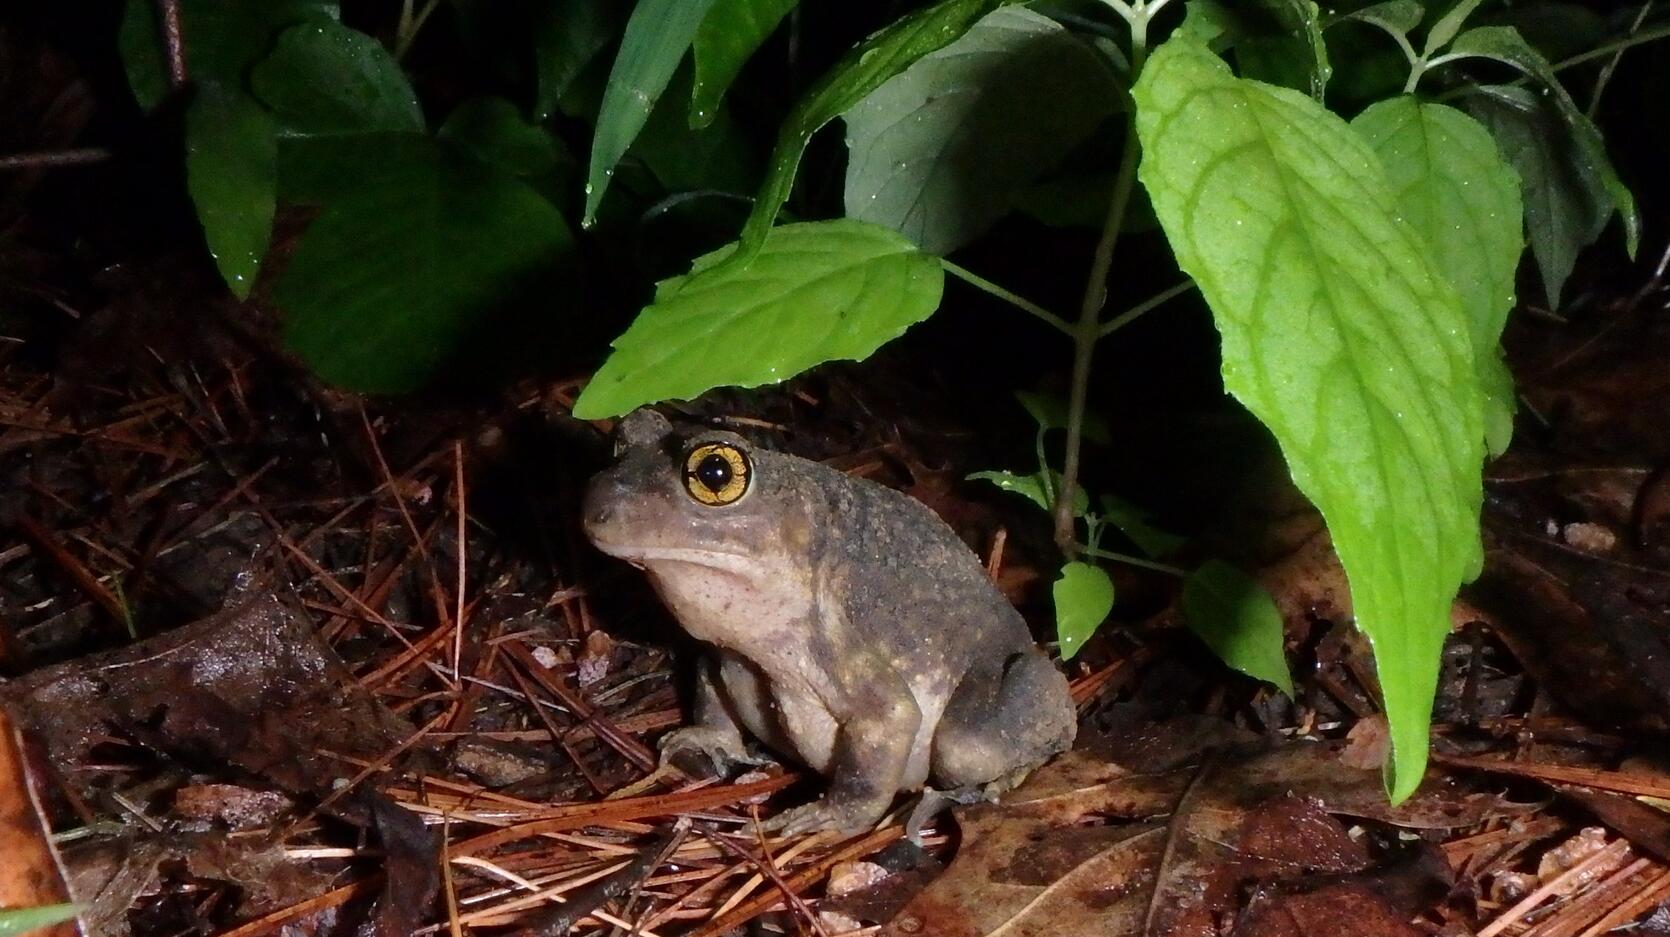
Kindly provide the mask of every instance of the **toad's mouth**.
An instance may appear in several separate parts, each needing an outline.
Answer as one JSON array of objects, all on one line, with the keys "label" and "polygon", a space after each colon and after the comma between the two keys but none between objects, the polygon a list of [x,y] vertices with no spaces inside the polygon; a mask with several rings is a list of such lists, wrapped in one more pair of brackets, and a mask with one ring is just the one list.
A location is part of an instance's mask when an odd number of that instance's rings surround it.
[{"label": "toad's mouth", "polygon": [[734,572],[743,572],[753,567],[755,561],[743,554],[718,550],[695,548],[650,546],[600,542],[596,545],[604,552],[623,560],[640,569],[646,569],[649,565],[659,563],[681,563]]}]

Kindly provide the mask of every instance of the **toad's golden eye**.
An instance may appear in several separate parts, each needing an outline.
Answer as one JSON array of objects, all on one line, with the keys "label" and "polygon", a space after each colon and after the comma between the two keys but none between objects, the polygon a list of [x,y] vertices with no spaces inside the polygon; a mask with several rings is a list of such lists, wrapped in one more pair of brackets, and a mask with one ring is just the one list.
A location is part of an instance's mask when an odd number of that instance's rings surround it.
[{"label": "toad's golden eye", "polygon": [[746,493],[751,482],[752,466],[746,454],[736,446],[725,443],[707,443],[694,446],[686,454],[684,466],[684,482],[688,494],[699,503],[710,506],[722,506],[734,503]]}]

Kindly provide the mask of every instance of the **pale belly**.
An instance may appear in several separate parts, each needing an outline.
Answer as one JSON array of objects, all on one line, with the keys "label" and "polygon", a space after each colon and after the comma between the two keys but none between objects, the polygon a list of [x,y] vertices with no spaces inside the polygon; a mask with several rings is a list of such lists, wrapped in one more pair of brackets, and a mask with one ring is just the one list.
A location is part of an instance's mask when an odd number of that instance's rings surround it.
[{"label": "pale belly", "polygon": [[[771,693],[771,680],[755,666],[734,652],[721,652],[721,682],[738,722],[769,748],[792,757],[821,774],[829,774],[834,761],[839,728],[837,720],[808,688],[793,688],[799,692]],[[943,683],[923,677],[911,684],[921,717],[900,789],[915,791],[928,781],[933,737],[949,696]]]}]

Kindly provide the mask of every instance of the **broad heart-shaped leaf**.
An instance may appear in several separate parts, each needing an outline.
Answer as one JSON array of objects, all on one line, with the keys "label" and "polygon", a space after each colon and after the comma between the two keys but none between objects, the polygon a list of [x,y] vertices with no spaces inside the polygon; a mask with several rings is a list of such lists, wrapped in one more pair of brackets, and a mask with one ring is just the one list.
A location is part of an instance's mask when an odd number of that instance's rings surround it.
[{"label": "broad heart-shaped leaf", "polygon": [[1115,595],[1113,583],[1105,571],[1090,563],[1075,561],[1066,564],[1052,588],[1060,653],[1063,660],[1071,660],[1112,611]]},{"label": "broad heart-shaped leaf", "polygon": [[566,157],[561,141],[544,128],[528,122],[512,102],[496,96],[469,100],[455,107],[438,131],[436,136],[456,143],[471,151],[484,162],[519,177],[540,177],[553,172]]},{"label": "broad heart-shaped leaf", "polygon": [[613,344],[614,351],[575,403],[573,414],[583,420],[621,415],[641,405],[667,399],[689,399],[717,386],[753,387],[784,380],[825,361],[863,358],[936,310],[943,286],[943,267],[900,235],[882,227],[848,220],[791,224],[775,229],[751,265],[722,263],[737,248],[733,244],[696,260],[691,274],[659,283],[655,300]]},{"label": "broad heart-shaped leaf", "polygon": [[274,122],[268,113],[246,94],[213,81],[200,81],[186,115],[186,161],[187,183],[209,250],[226,284],[239,299],[247,298],[269,242],[276,205],[277,171],[277,146]]},{"label": "broad heart-shaped leaf", "polygon": [[1186,578],[1182,593],[1183,608],[1187,625],[1222,660],[1231,667],[1257,679],[1272,684],[1290,697],[1294,695],[1291,677],[1284,651],[1285,634],[1282,616],[1270,594],[1254,579],[1229,564],[1210,559]]},{"label": "broad heart-shaped leaf", "polygon": [[1470,323],[1474,358],[1485,397],[1487,439],[1492,455],[1505,450],[1511,432],[1514,401],[1511,378],[1502,359],[1500,336],[1514,302],[1514,275],[1524,246],[1519,176],[1503,160],[1489,132],[1474,119],[1452,108],[1406,95],[1380,102],[1363,111],[1351,123],[1381,158],[1402,215],[1425,240],[1437,265],[1457,290]]},{"label": "broad heart-shaped leaf", "polygon": [[693,40],[700,23],[714,0],[638,0],[628,21],[619,52],[612,67],[598,117],[587,176],[583,225],[591,225],[616,167],[644,125]]},{"label": "broad heart-shaped leaf", "polygon": [[25,908],[0,910],[0,937],[10,937],[14,935],[26,935],[39,929],[74,918],[81,908],[77,904],[65,903]]},{"label": "broad heart-shaped leaf", "polygon": [[[190,78],[194,80],[215,80],[230,88],[241,88],[247,68],[270,51],[275,37],[286,27],[302,22],[334,22],[338,16],[336,0],[262,0],[256,3],[233,0],[181,0],[179,5]],[[158,3],[153,0],[127,0],[119,36],[120,50],[130,84],[141,106],[148,109],[159,103],[169,89]]]},{"label": "broad heart-shaped leaf", "polygon": [[319,21],[292,26],[281,34],[272,53],[254,66],[249,79],[254,92],[283,123],[288,132],[307,135],[341,133],[423,131],[425,122],[415,94],[395,58],[372,37],[332,21]]},{"label": "broad heart-shaped leaf", "polygon": [[1013,0],[943,0],[906,15],[855,46],[796,103],[781,128],[763,182],[756,197],[754,208],[745,224],[734,263],[746,264],[759,249],[789,194],[802,155],[813,134],[831,120],[849,110],[872,91],[922,57],[952,43],[989,12]]},{"label": "broad heart-shaped leaf", "polygon": [[1051,168],[1117,107],[1120,91],[1100,56],[1055,21],[1020,7],[994,10],[954,42],[925,56],[869,94],[844,115],[849,151],[845,187],[846,216],[899,229],[928,252],[945,256],[979,235],[1009,210],[1024,185]]},{"label": "broad heart-shaped leaf", "polygon": [[545,283],[561,272],[573,242],[562,216],[530,187],[459,149],[413,137],[410,145],[386,150],[389,156],[376,173],[361,176],[356,189],[336,195],[303,235],[274,293],[285,315],[284,342],[326,381],[358,391],[391,393],[411,390],[430,380],[467,339],[532,282]]},{"label": "broad heart-shaped leaf", "polygon": [[1435,267],[1416,232],[1403,221],[1376,155],[1345,123],[1303,94],[1237,78],[1205,46],[1173,38],[1155,51],[1133,91],[1143,157],[1139,173],[1181,266],[1199,285],[1221,334],[1225,387],[1271,430],[1280,445],[1296,484],[1321,510],[1347,574],[1358,623],[1373,642],[1394,744],[1388,789],[1400,801],[1418,786],[1426,759],[1428,724],[1449,609],[1461,581],[1477,572],[1481,557],[1477,520],[1481,500],[1482,426],[1468,325],[1457,294]]},{"label": "broad heart-shaped leaf", "polygon": [[745,63],[775,30],[780,21],[797,5],[798,0],[715,0],[697,31],[692,50],[695,68],[689,122],[692,128],[704,127],[714,119],[720,102]]}]

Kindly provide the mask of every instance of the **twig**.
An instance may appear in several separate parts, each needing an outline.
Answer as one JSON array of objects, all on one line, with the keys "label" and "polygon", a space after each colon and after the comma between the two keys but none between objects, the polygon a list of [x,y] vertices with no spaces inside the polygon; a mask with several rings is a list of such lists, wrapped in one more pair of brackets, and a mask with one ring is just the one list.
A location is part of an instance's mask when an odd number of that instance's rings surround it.
[{"label": "twig", "polygon": [[17,154],[0,157],[0,171],[10,171],[92,164],[102,162],[110,158],[111,154],[109,150],[102,148],[80,148],[74,149],[34,153]]},{"label": "twig", "polygon": [[158,6],[162,21],[163,35],[169,77],[170,87],[177,91],[185,86],[187,79],[180,0],[157,0]]}]

